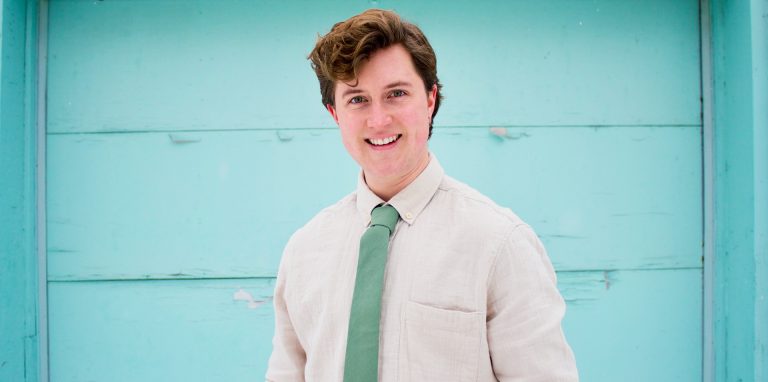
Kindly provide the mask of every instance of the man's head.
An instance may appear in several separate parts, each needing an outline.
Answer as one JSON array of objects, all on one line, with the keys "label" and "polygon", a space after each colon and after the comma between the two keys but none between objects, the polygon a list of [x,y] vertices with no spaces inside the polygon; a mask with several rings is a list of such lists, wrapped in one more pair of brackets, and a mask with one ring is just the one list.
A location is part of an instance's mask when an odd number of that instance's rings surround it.
[{"label": "man's head", "polygon": [[319,38],[309,57],[320,84],[323,105],[327,108],[336,106],[336,85],[338,81],[354,84],[357,79],[362,65],[366,63],[376,51],[395,45],[401,45],[409,54],[415,69],[423,83],[425,92],[429,93],[436,86],[437,92],[429,126],[429,136],[432,131],[432,121],[438,110],[441,98],[440,90],[442,86],[439,82],[437,75],[435,53],[425,36],[417,26],[402,19],[394,12],[376,9],[370,9],[345,21],[335,24],[329,33]]},{"label": "man's head", "polygon": [[412,24],[405,22],[395,13],[381,10],[370,10],[335,25],[329,33],[319,39],[309,58],[319,79],[324,104],[339,127],[343,144],[351,156],[361,166],[367,186],[382,199],[387,200],[413,181],[427,166],[430,160],[427,142],[431,135],[432,123],[440,99],[434,52],[421,31]]}]

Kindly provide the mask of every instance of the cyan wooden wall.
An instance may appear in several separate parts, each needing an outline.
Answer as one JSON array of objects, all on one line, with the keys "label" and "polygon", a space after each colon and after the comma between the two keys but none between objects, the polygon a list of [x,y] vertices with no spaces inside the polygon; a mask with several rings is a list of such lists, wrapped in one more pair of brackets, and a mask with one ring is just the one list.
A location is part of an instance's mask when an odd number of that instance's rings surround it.
[{"label": "cyan wooden wall", "polygon": [[716,181],[713,186],[715,197],[714,215],[716,224],[713,291],[714,303],[714,376],[716,381],[768,381],[768,1],[760,0],[739,1],[715,0],[712,5],[713,22],[711,47],[714,78],[711,85],[714,91],[714,174]]},{"label": "cyan wooden wall", "polygon": [[37,246],[36,155],[36,83],[35,75],[37,29],[37,2],[0,0],[0,381],[18,382],[35,381],[39,378],[40,363],[39,358],[40,330],[38,322],[39,311]]},{"label": "cyan wooden wall", "polygon": [[320,103],[316,81],[305,58],[316,37],[337,21],[371,6],[394,8],[423,27],[436,49],[446,98],[430,145],[448,172],[516,211],[536,229],[550,252],[568,308],[565,327],[585,381],[697,381],[702,379],[702,193],[699,13],[698,1],[478,2],[336,1],[53,1],[49,2],[47,129],[47,208],[51,381],[222,380],[258,380],[264,374],[272,333],[271,295],[277,263],[287,236],[321,208],[353,190],[357,170]]}]

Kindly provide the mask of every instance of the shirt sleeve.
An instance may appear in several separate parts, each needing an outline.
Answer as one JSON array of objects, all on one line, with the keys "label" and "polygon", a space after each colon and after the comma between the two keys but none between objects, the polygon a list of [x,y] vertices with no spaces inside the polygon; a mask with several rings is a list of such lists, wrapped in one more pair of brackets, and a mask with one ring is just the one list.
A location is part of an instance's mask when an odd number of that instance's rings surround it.
[{"label": "shirt sleeve", "polygon": [[542,245],[533,231],[526,224],[514,228],[500,248],[490,275],[488,289],[487,333],[490,354],[495,376],[500,382],[569,382],[578,381],[578,375],[573,354],[562,332],[561,323],[565,310],[565,303],[558,291],[555,273]]},{"label": "shirt sleeve", "polygon": [[286,283],[289,269],[288,265],[289,249],[286,247],[279,269],[273,298],[275,315],[275,331],[273,339],[273,350],[269,360],[266,378],[267,382],[285,382],[304,381],[304,371],[306,360],[306,355],[292,324],[286,301]]}]

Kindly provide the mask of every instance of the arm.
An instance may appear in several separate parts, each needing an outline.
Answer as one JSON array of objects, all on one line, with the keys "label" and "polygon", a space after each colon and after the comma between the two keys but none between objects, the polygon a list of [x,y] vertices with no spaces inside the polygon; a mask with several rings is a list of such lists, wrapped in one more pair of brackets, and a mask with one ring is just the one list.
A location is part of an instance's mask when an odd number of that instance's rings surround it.
[{"label": "arm", "polygon": [[579,381],[573,354],[563,335],[561,323],[565,310],[565,304],[557,289],[555,273],[543,247],[533,231],[526,224],[514,228],[499,250],[489,279],[488,294],[487,331],[490,354],[494,372],[498,381],[553,382],[566,382]]},{"label": "arm", "polygon": [[278,273],[274,295],[275,325],[275,331],[273,339],[273,351],[270,358],[266,375],[266,380],[271,382],[304,381],[304,368],[306,361],[306,355],[295,332],[287,307],[285,292],[286,286],[286,274],[288,251],[286,248]]}]

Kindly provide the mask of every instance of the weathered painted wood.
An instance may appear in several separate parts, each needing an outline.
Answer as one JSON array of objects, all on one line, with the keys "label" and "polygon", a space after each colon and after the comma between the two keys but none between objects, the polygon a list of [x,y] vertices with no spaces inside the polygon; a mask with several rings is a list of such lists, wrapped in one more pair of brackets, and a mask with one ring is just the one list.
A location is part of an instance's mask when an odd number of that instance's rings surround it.
[{"label": "weathered painted wood", "polygon": [[768,113],[768,20],[768,4],[764,1],[743,1],[737,2],[713,0],[711,12],[712,22],[712,60],[714,71],[714,126],[715,194],[714,325],[715,378],[725,381],[768,381]]},{"label": "weathered painted wood", "polygon": [[634,125],[700,124],[700,73],[698,0],[613,1],[609,0],[575,1],[447,1],[418,2],[399,0],[385,2],[384,7],[392,7],[419,23],[424,28],[437,52],[440,78],[444,82],[445,108],[437,118],[438,124],[451,126],[499,124],[528,125]]},{"label": "weathered painted wood", "polygon": [[56,382],[107,381],[262,381],[271,347],[274,315],[272,305],[273,278],[245,280],[206,281],[98,282],[50,283],[50,309],[51,327],[50,366]]},{"label": "weathered painted wood", "polygon": [[274,276],[283,247],[291,234],[322,208],[352,191],[356,183],[356,167],[345,152],[337,133],[331,129],[323,131],[285,131],[84,135],[80,136],[53,136],[49,138],[49,186],[56,191],[49,197],[49,274],[51,279],[179,277]]},{"label": "weathered painted wood", "polygon": [[50,7],[49,104],[48,130],[52,132],[150,130],[188,130],[319,127],[333,124],[320,104],[318,86],[305,58],[318,33],[325,33],[335,21],[371,5],[395,9],[419,23],[431,39],[439,58],[439,72],[445,87],[446,101],[436,120],[437,126],[534,125],[700,125],[698,0],[671,1],[550,1],[545,3],[521,1],[444,2],[283,1],[100,1],[96,2],[53,0]]},{"label": "weathered painted wood", "polygon": [[37,381],[39,374],[39,343],[37,323],[38,296],[35,224],[36,211],[35,168],[36,163],[34,105],[36,83],[34,77],[36,58],[35,52],[36,2],[2,0],[0,4],[0,381],[28,382]]},{"label": "weathered painted wood", "polygon": [[[257,381],[264,375],[273,333],[272,279],[251,279],[247,280],[209,280],[118,282],[51,282],[51,367],[57,381],[107,380],[116,382],[145,380],[222,381]],[[583,380],[596,382],[626,380],[659,381],[700,381],[700,285],[701,270],[660,270],[656,271],[560,272],[558,278],[569,309],[563,326],[575,352]],[[249,308],[249,294],[256,304]]]},{"label": "weathered painted wood", "polygon": [[702,380],[701,365],[702,352],[701,347],[701,269],[682,270],[629,271],[607,272],[568,272],[559,274],[559,286],[568,304],[564,325],[564,331],[573,348],[582,381],[611,381],[698,382]]},{"label": "weathered painted wood", "polygon": [[[601,270],[560,273],[561,287],[570,306],[565,325],[585,381],[632,380],[700,380],[701,345],[701,180],[698,27],[697,0],[504,2],[308,1],[51,1],[49,76],[49,240],[50,280],[271,277],[289,234],[317,211],[353,189],[356,171],[320,103],[315,79],[305,58],[317,33],[325,33],[332,23],[370,6],[394,8],[421,24],[437,49],[446,99],[431,146],[449,173],[518,211],[543,237],[558,270]],[[265,302],[271,293],[271,280],[55,281],[50,284],[53,380],[260,380],[272,333],[271,305],[263,304],[252,310],[232,296],[240,287]],[[82,134],[78,132],[133,132],[128,134]]]},{"label": "weathered painted wood", "polygon": [[609,128],[523,128],[507,129],[503,138],[490,133],[490,129],[448,130],[435,136],[433,144],[438,157],[452,175],[467,182],[501,204],[511,208],[533,226],[547,247],[556,268],[560,270],[599,269],[641,269],[701,267],[701,193],[700,128],[613,127]]},{"label": "weathered painted wood", "polygon": [[[283,247],[291,233],[322,208],[354,190],[358,169],[345,153],[336,129],[222,132],[59,135],[49,136],[49,175],[48,228],[49,279],[83,279],[273,276]],[[539,232],[557,269],[700,268],[701,252],[700,135],[699,128],[628,127],[624,128],[508,128],[505,139],[490,133],[488,128],[442,129],[433,136],[432,148],[448,172],[516,211]]]}]

